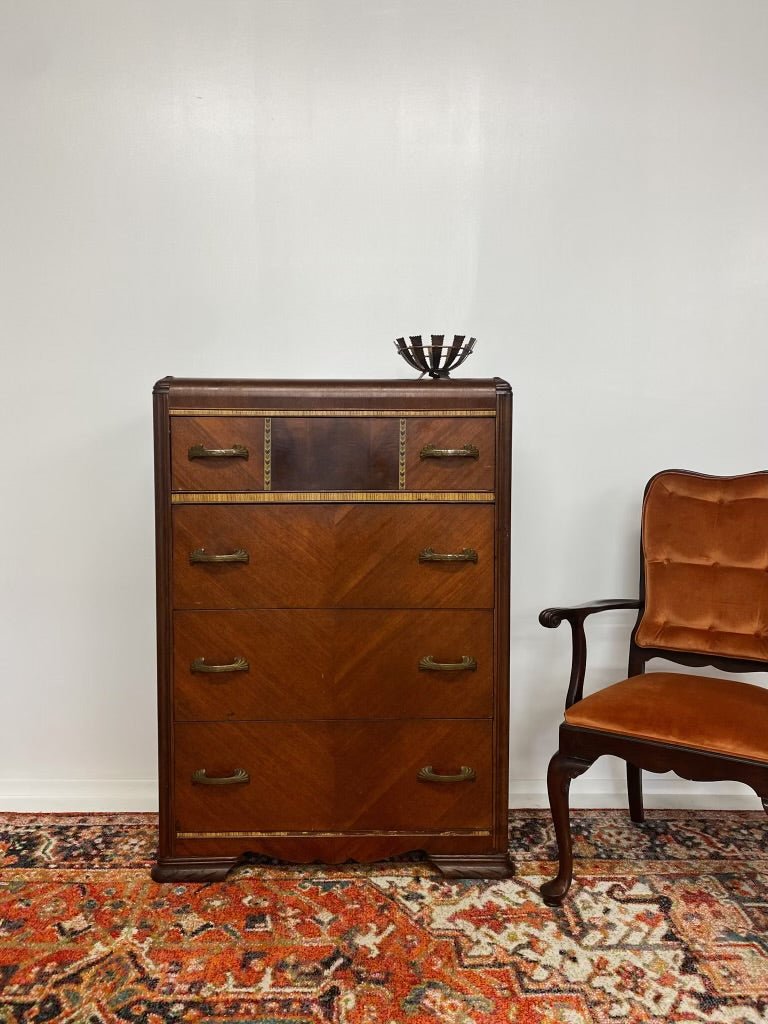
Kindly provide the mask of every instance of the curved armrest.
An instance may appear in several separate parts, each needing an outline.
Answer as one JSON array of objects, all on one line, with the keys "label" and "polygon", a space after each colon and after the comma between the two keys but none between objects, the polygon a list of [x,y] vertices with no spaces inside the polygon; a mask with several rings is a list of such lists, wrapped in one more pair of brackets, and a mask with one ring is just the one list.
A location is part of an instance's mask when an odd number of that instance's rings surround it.
[{"label": "curved armrest", "polygon": [[641,608],[641,602],[637,599],[603,599],[572,606],[546,608],[539,614],[539,623],[548,628],[557,628],[564,619],[572,623],[576,620],[583,621],[590,614],[608,610],[637,609]]},{"label": "curved armrest", "polygon": [[546,608],[539,614],[539,622],[547,628],[557,628],[564,619],[571,625],[572,635],[572,659],[571,672],[565,706],[566,710],[582,698],[586,666],[587,648],[584,621],[591,614],[608,610],[639,609],[643,606],[639,599],[606,599],[588,602],[573,606]]}]

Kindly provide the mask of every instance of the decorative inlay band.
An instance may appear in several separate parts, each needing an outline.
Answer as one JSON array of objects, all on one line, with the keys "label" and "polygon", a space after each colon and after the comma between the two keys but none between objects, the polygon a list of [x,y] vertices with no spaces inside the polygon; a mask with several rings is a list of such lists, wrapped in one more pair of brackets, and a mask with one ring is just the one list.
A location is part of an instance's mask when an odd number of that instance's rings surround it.
[{"label": "decorative inlay band", "polygon": [[170,409],[169,416],[205,417],[210,416],[278,417],[341,417],[364,418],[415,418],[496,417],[496,409],[436,410],[429,409],[419,410],[338,410],[287,410],[265,409]]},{"label": "decorative inlay band", "polygon": [[266,838],[315,838],[401,836],[492,836],[492,831],[488,829],[453,829],[449,830],[425,829],[411,829],[407,830],[358,830],[336,831],[249,831],[209,832],[176,832],[176,839]]},{"label": "decorative inlay band", "polygon": [[400,419],[399,440],[399,489],[404,492],[406,485],[406,459],[407,421],[404,417]]},{"label": "decorative inlay band", "polygon": [[267,416],[264,420],[264,487],[265,491],[271,491],[271,465],[272,447],[271,424],[271,418]]},{"label": "decorative inlay band", "polygon": [[463,491],[311,491],[248,492],[177,492],[172,495],[172,504],[212,504],[269,503],[354,502],[381,502],[431,502],[492,503],[496,500],[494,492]]}]

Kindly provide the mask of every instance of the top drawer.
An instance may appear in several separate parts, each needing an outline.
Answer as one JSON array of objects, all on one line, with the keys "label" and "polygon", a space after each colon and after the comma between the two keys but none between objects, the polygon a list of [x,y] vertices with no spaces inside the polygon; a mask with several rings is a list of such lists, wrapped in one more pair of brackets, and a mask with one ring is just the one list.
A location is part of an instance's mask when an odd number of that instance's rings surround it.
[{"label": "top drawer", "polygon": [[495,418],[491,416],[444,416],[297,416],[281,413],[277,415],[173,415],[171,419],[171,451],[172,489],[177,492],[412,491],[493,491],[495,468]]}]

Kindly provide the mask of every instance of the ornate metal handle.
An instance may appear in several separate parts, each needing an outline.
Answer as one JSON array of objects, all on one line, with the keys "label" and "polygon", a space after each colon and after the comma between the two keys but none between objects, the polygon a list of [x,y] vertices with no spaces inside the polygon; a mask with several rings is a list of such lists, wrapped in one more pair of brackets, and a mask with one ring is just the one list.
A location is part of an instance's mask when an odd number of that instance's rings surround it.
[{"label": "ornate metal handle", "polygon": [[479,450],[475,445],[467,444],[459,449],[439,449],[430,443],[421,448],[419,458],[422,460],[428,458],[448,458],[453,457],[479,459]]},{"label": "ornate metal handle", "polygon": [[247,447],[237,444],[228,449],[209,449],[200,444],[192,445],[188,450],[188,456],[189,460],[200,458],[204,458],[237,457],[247,459],[249,458],[249,451]]},{"label": "ornate metal handle", "polygon": [[475,659],[469,656],[463,655],[460,662],[454,663],[444,663],[436,662],[432,656],[426,656],[421,659],[419,663],[419,671],[476,671],[477,667],[477,663]]},{"label": "ornate metal handle", "polygon": [[241,548],[237,549],[233,552],[224,554],[207,554],[205,548],[199,548],[190,552],[189,559],[190,564],[207,563],[249,563],[249,555],[247,551]]},{"label": "ornate metal handle", "polygon": [[231,664],[208,664],[203,657],[198,657],[193,660],[190,666],[191,673],[215,673],[244,672],[249,671],[249,663],[244,657],[237,656]]},{"label": "ornate metal handle", "polygon": [[473,549],[464,547],[460,553],[436,553],[433,548],[429,547],[422,550],[419,554],[419,562],[472,562],[477,563],[478,559],[478,553]]},{"label": "ornate metal handle", "polygon": [[417,780],[424,782],[466,782],[475,781],[476,777],[476,773],[473,768],[466,766],[461,766],[458,774],[450,774],[446,775],[436,773],[431,765],[421,767],[418,773]]},{"label": "ornate metal handle", "polygon": [[250,782],[250,775],[243,769],[239,768],[234,770],[231,775],[219,777],[208,777],[206,773],[206,769],[202,768],[194,771],[192,775],[192,783],[203,785],[230,785]]}]

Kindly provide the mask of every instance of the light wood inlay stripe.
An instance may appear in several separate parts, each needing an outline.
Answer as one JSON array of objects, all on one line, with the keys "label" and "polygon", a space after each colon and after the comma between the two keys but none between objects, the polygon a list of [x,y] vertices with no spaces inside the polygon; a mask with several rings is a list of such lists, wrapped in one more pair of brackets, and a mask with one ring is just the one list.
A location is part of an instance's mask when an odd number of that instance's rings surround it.
[{"label": "light wood inlay stripe", "polygon": [[455,491],[437,491],[433,492],[415,491],[318,491],[310,492],[294,491],[290,492],[278,491],[250,492],[178,492],[173,494],[171,500],[174,505],[193,504],[233,504],[338,502],[342,503],[355,502],[375,503],[428,502],[492,503],[496,500],[493,492]]},{"label": "light wood inlay stripe", "polygon": [[400,419],[399,440],[399,487],[400,491],[404,491],[406,487],[406,457],[407,435],[407,421],[404,417]]},{"label": "light wood inlay stripe", "polygon": [[281,417],[308,417],[399,418],[408,417],[415,418],[496,417],[496,412],[492,409],[440,410],[425,409],[420,410],[285,410],[245,408],[241,409],[169,409],[169,416],[205,417],[210,416]]},{"label": "light wood inlay stripe", "polygon": [[264,420],[264,491],[271,491],[272,450],[271,418],[267,416]]},{"label": "light wood inlay stripe", "polygon": [[209,832],[176,832],[176,839],[200,839],[213,838],[217,839],[242,838],[324,838],[347,837],[406,836],[491,836],[491,831],[487,829],[457,829],[449,830],[409,829],[407,830],[358,830],[336,831],[245,831]]}]

